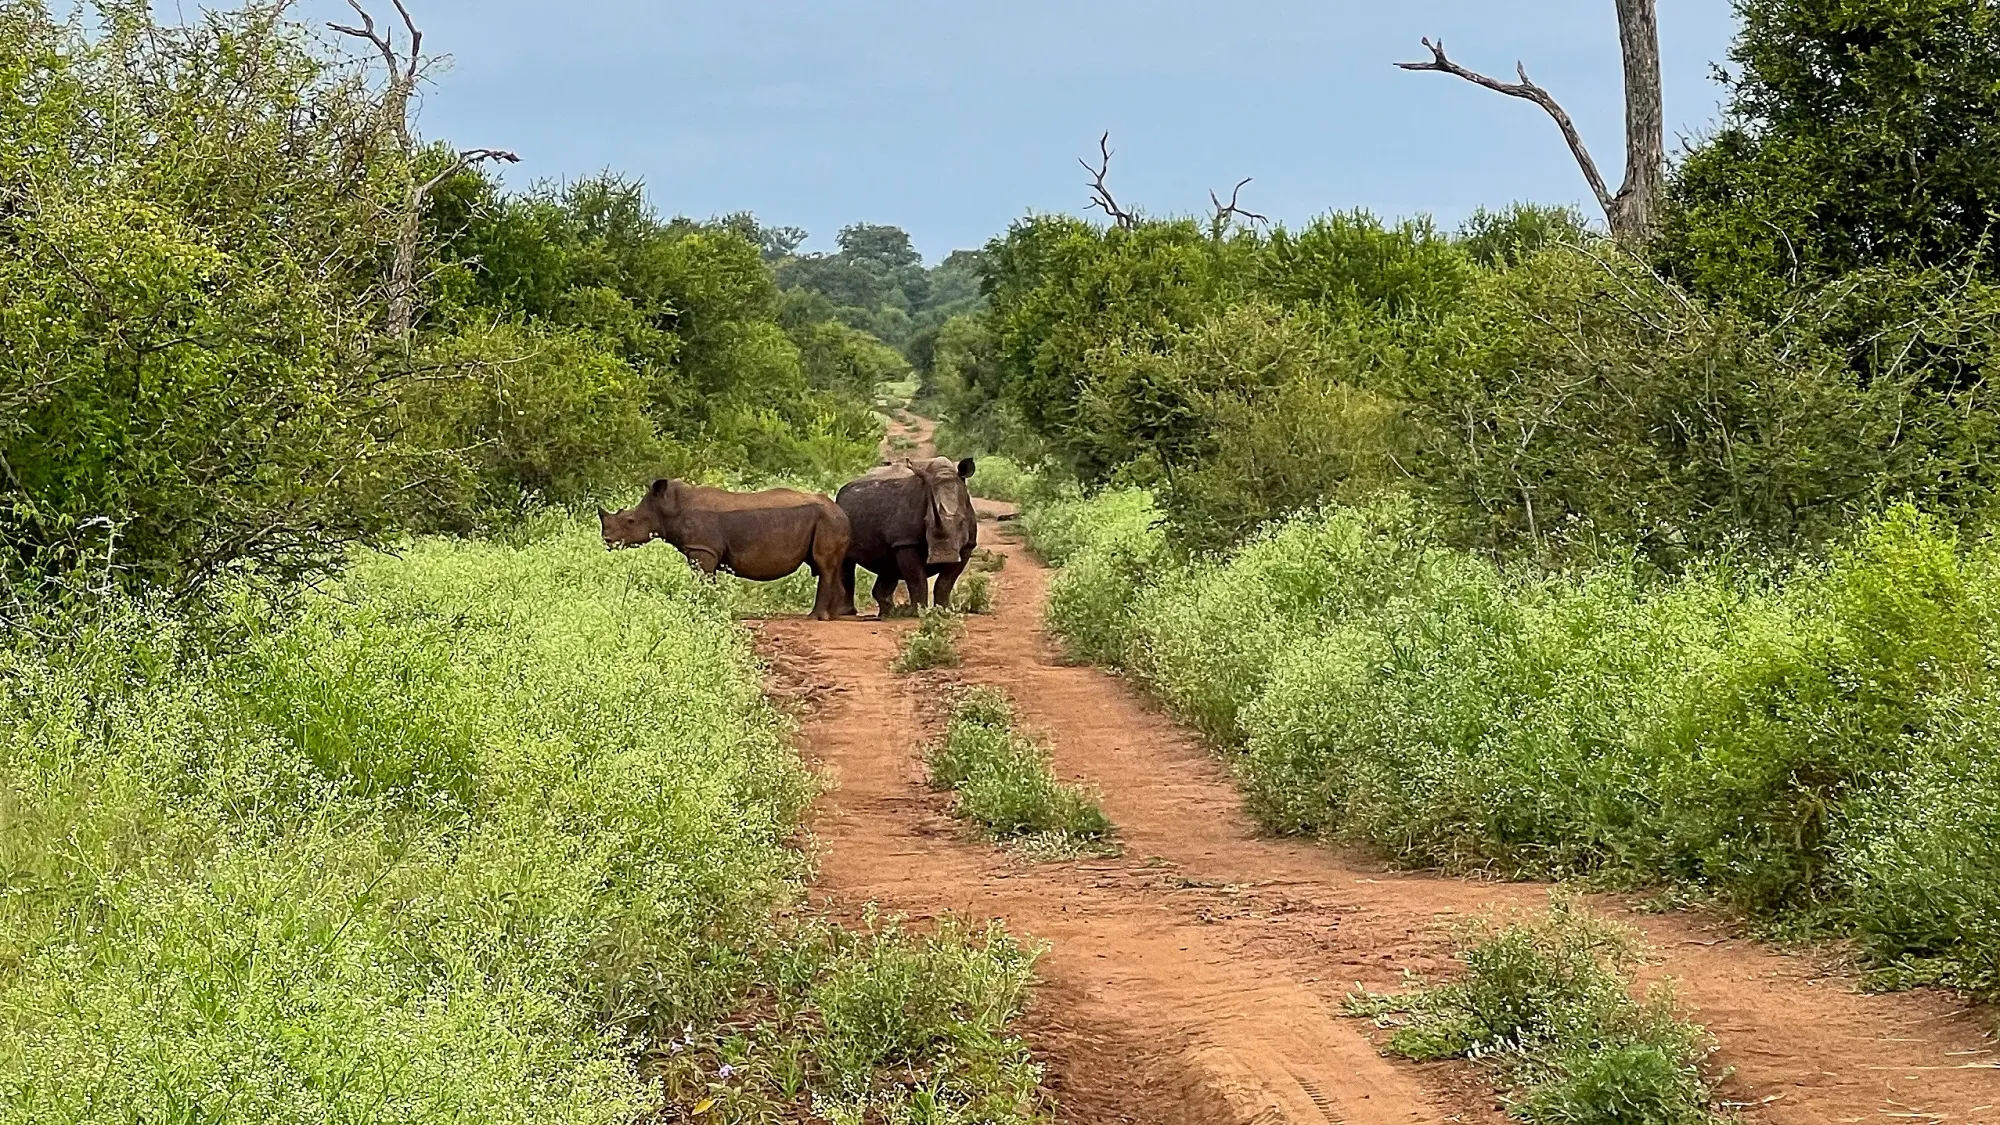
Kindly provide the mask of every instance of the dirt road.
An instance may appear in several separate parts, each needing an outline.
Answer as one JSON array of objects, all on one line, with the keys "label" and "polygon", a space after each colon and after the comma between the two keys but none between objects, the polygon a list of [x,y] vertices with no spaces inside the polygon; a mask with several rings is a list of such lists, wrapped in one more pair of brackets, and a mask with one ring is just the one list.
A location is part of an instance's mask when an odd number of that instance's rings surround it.
[{"label": "dirt road", "polygon": [[[1471,1067],[1410,1065],[1379,1056],[1368,1023],[1341,1016],[1341,997],[1355,985],[1394,989],[1405,974],[1450,971],[1450,926],[1493,909],[1545,905],[1549,888],[1389,872],[1367,857],[1257,834],[1215,756],[1116,677],[1066,663],[1039,625],[1049,575],[1001,523],[986,519],[980,537],[1009,560],[993,580],[996,614],[971,620],[962,669],[905,677],[888,671],[906,622],[766,620],[757,629],[778,690],[804,705],[803,749],[835,780],[813,823],[822,852],[816,894],[837,912],[855,913],[867,902],[920,919],[950,910],[970,919],[1002,918],[1014,932],[1050,943],[1029,1031],[1068,1121],[1160,1125],[1501,1121],[1491,1090]],[[1687,1004],[1720,1042],[1719,1063],[1735,1070],[1725,1089],[1753,1123],[1925,1122],[2000,1125],[2000,1056],[1986,1033],[1993,1017],[1932,993],[1872,997],[1810,955],[1791,956],[1734,936],[1726,926],[1694,914],[1642,915],[1604,899],[1597,906],[1641,927]],[[925,784],[922,748],[937,732],[943,695],[953,682],[996,684],[1013,695],[1025,725],[1048,739],[1063,777],[1095,785],[1125,847],[1121,857],[1034,865],[969,836]],[[903,427],[927,442],[927,426]]]}]

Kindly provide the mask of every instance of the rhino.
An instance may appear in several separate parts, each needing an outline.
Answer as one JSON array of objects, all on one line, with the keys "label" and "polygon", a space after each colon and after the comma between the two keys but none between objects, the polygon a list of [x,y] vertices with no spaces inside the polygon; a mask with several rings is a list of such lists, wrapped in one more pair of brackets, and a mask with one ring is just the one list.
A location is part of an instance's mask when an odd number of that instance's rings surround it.
[{"label": "rhino", "polygon": [[785,578],[805,564],[819,580],[813,620],[831,620],[852,597],[841,586],[842,562],[849,550],[850,526],[845,512],[826,496],[785,489],[740,493],[673,480],[657,480],[637,506],[616,513],[599,509],[601,535],[607,548],[634,547],[659,538],[674,546],[709,576],[724,567],[740,577],[764,582]]},{"label": "rhino", "polygon": [[865,568],[878,576],[872,593],[885,615],[892,606],[898,581],[906,584],[912,606],[922,608],[932,603],[929,578],[936,577],[935,601],[948,608],[952,592],[977,543],[977,516],[965,481],[973,475],[976,463],[970,458],[958,462],[938,457],[896,460],[883,464],[841,488],[834,499],[847,516],[852,532],[841,570],[842,615],[855,614],[856,568]]}]

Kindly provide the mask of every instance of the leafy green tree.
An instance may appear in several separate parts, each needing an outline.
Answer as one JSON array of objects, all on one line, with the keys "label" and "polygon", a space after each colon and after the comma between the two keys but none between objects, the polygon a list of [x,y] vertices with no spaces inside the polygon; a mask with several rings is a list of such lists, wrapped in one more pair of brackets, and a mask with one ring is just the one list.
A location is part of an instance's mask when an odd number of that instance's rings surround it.
[{"label": "leafy green tree", "polygon": [[900,382],[908,378],[911,367],[902,354],[873,335],[834,321],[812,324],[794,336],[800,347],[802,364],[807,383],[820,390],[841,392],[859,399],[872,399],[877,385],[886,382]]},{"label": "leafy green tree", "polygon": [[1659,254],[1671,270],[1704,293],[1740,301],[1758,312],[1777,310],[1795,285],[1825,282],[1857,269],[1888,264],[1919,268],[1976,262],[1983,276],[1996,276],[1984,248],[2000,208],[2000,36],[2000,10],[1987,0],[1738,0],[1743,26],[1731,53],[1729,119],[1723,128],[1693,151],[1676,172]]},{"label": "leafy green tree", "polygon": [[474,530],[498,518],[517,516],[538,505],[580,506],[611,497],[649,478],[667,461],[639,373],[589,332],[511,324],[474,327],[438,340],[427,350],[429,363],[452,376],[418,382],[404,394],[401,405],[409,437],[459,452],[436,491],[440,500],[414,522],[423,529]]},{"label": "leafy green tree", "polygon": [[1514,266],[1542,249],[1563,245],[1578,246],[1590,241],[1591,236],[1584,216],[1571,206],[1555,207],[1524,203],[1518,203],[1499,210],[1478,209],[1456,232],[1456,243],[1478,264],[1490,269]]},{"label": "leafy green tree", "polygon": [[1124,444],[1096,431],[1082,410],[1084,396],[1093,379],[1097,357],[1109,346],[1128,354],[1156,350],[1250,289],[1256,243],[1249,235],[1219,244],[1194,221],[1149,222],[1130,228],[1100,228],[1076,218],[1039,215],[1019,222],[987,248],[988,281],[998,362],[1005,373],[1003,391],[1008,407],[1086,479],[1102,479],[1118,466]]},{"label": "leafy green tree", "polygon": [[1704,307],[1626,256],[1551,249],[1485,278],[1430,339],[1400,362],[1391,387],[1419,428],[1424,447],[1409,463],[1423,487],[1461,518],[1464,539],[1492,548],[1542,550],[1562,538],[1636,545],[1658,560],[1676,564],[1700,552],[1735,547],[1773,553],[1807,548],[1837,536],[1858,516],[1894,499],[1911,498],[1965,513],[1991,488],[1978,477],[1974,434],[1991,430],[1991,407],[1977,396],[1956,403],[1928,392],[1915,368],[1887,369],[1863,384],[1806,325],[1769,328],[1733,309]]},{"label": "leafy green tree", "polygon": [[388,417],[405,372],[378,333],[382,288],[403,176],[398,147],[382,130],[380,94],[312,48],[272,3],[203,16],[186,26],[160,25],[138,0],[99,4],[97,31],[55,21],[36,0],[0,2],[0,564],[18,580],[61,574],[87,561],[121,581],[193,592],[224,573],[247,570],[278,578],[315,571],[394,523],[404,467]]},{"label": "leafy green tree", "polygon": [[854,224],[839,232],[837,253],[794,255],[778,262],[778,280],[784,295],[781,319],[794,333],[819,322],[835,321],[870,334],[895,347],[920,371],[927,369],[938,330],[951,317],[975,309],[981,302],[981,253],[957,250],[935,269],[926,269],[906,232],[890,225]]},{"label": "leafy green tree", "polygon": [[840,230],[837,240],[841,257],[852,263],[867,263],[876,265],[889,272],[921,266],[921,259],[906,232],[894,226],[870,224],[854,224]]},{"label": "leafy green tree", "polygon": [[[598,365],[578,350],[584,337],[631,370],[626,384],[640,389],[657,442],[620,423],[600,432],[626,434],[632,444],[623,449],[571,447],[579,462],[564,479],[598,487],[672,469],[688,476],[761,470],[836,476],[872,461],[875,425],[864,409],[872,389],[839,364],[900,366],[900,358],[887,348],[836,354],[819,370],[807,370],[799,327],[818,318],[792,321],[790,298],[777,289],[768,255],[772,239],[788,240],[742,213],[707,222],[660,218],[637,182],[610,174],[509,197],[478,176],[451,186],[436,209],[440,304],[453,310],[441,331],[469,334],[489,351],[493,341],[483,328],[498,315],[533,329],[515,338],[540,350],[553,341],[578,364],[581,380]],[[574,503],[581,498],[573,486],[561,485],[548,498]],[[600,408],[578,401],[571,407],[587,413]]]}]

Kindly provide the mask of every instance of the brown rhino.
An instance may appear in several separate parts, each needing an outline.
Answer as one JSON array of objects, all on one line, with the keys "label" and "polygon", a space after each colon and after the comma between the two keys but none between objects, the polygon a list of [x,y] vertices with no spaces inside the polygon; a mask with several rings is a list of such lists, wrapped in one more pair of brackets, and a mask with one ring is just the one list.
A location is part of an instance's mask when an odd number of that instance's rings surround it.
[{"label": "brown rhino", "polygon": [[841,571],[843,615],[855,613],[856,567],[864,567],[878,576],[872,593],[885,613],[892,605],[898,580],[906,584],[914,607],[930,605],[929,576],[936,576],[935,602],[948,608],[955,584],[977,544],[977,518],[966,482],[976,467],[971,458],[956,463],[946,458],[900,459],[880,466],[841,488],[835,498],[850,520],[852,536]]},{"label": "brown rhino", "polygon": [[616,513],[599,510],[601,533],[607,548],[634,547],[658,538],[672,544],[707,575],[725,567],[741,578],[764,581],[786,578],[804,564],[819,580],[812,618],[829,621],[837,614],[844,599],[839,570],[849,547],[850,527],[846,514],[828,497],[786,489],[740,493],[673,480],[657,480],[637,506]]}]

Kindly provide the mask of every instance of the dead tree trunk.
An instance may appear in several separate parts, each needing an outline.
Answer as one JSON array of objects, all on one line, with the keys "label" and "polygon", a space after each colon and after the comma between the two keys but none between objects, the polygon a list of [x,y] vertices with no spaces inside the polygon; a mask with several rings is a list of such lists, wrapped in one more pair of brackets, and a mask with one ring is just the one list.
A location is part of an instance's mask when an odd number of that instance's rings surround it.
[{"label": "dead tree trunk", "polygon": [[1624,182],[1606,213],[1612,229],[1621,239],[1644,241],[1653,231],[1657,201],[1664,183],[1665,151],[1661,69],[1656,0],[1616,0],[1624,68],[1627,164]]},{"label": "dead tree trunk", "polygon": [[1466,69],[1448,58],[1442,41],[1422,40],[1434,57],[1429,61],[1397,64],[1405,70],[1445,72],[1495,91],[1539,104],[1557,124],[1605,215],[1613,235],[1624,242],[1642,242],[1652,233],[1658,197],[1664,181],[1665,144],[1656,0],[1615,0],[1623,56],[1626,105],[1626,168],[1624,181],[1615,193],[1609,189],[1570,116],[1546,90],[1530,81],[1522,63],[1517,63],[1518,83],[1506,83]]},{"label": "dead tree trunk", "polygon": [[406,165],[409,182],[401,212],[397,217],[392,261],[386,285],[386,330],[391,338],[406,343],[414,321],[417,285],[416,275],[424,211],[431,191],[462,170],[485,161],[519,162],[515,153],[494,149],[472,149],[461,151],[446,169],[426,180],[417,180],[418,147],[408,119],[410,103],[422,74],[422,35],[402,0],[392,0],[410,38],[407,53],[398,53],[392,29],[378,32],[374,19],[357,0],[347,0],[363,21],[360,27],[329,23],[331,30],[368,41],[382,54],[390,79],[383,98],[382,113]]}]

